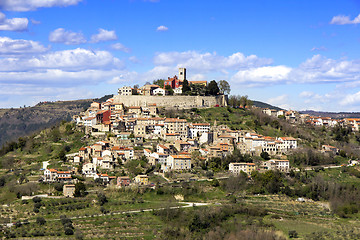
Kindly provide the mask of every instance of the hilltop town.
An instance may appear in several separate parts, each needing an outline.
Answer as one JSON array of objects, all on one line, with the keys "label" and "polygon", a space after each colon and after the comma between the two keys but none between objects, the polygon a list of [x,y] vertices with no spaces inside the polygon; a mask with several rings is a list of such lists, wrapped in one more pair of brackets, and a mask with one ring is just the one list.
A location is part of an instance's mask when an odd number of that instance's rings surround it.
[{"label": "hilltop town", "polygon": [[[67,155],[68,161],[77,164],[82,164],[82,173],[85,177],[100,178],[108,183],[113,176],[106,175],[106,171],[116,171],[119,165],[123,165],[134,159],[144,159],[157,169],[157,173],[164,176],[169,172],[191,172],[192,167],[204,165],[210,158],[224,158],[232,154],[236,148],[242,155],[258,156],[266,154],[275,158],[262,163],[229,163],[229,169],[231,173],[238,174],[242,171],[250,175],[254,170],[263,171],[270,169],[289,172],[290,168],[286,155],[289,150],[296,149],[298,140],[292,137],[284,136],[275,138],[261,135],[249,130],[232,130],[228,126],[207,122],[190,122],[186,119],[160,116],[156,96],[166,96],[167,92],[166,88],[173,90],[175,96],[169,96],[168,102],[172,104],[176,102],[187,102],[188,96],[182,95],[183,83],[186,79],[186,68],[179,68],[179,74],[182,78],[174,77],[164,81],[163,89],[157,85],[145,85],[137,89],[129,87],[121,87],[118,91],[119,95],[100,103],[95,102],[83,113],[73,118],[78,128],[83,128],[86,134],[99,140],[92,145],[81,147],[77,153]],[[127,105],[119,101],[124,95],[128,100],[133,96],[150,96],[149,101],[142,100],[141,104]],[[144,184],[150,184],[146,175],[139,175],[132,178],[130,182]],[[56,181],[56,176],[51,175],[51,171],[57,173],[53,170],[45,170],[45,181]],[[190,85],[208,86],[206,81],[189,81]],[[202,103],[189,105],[194,108],[205,108],[209,106]],[[212,107],[222,107],[227,106],[227,102],[220,106],[215,100]],[[123,175],[116,181],[121,187]],[[127,175],[125,179],[131,179]]]},{"label": "hilltop town", "polygon": [[[360,207],[356,196],[357,186],[342,181],[356,182],[360,175],[358,166],[360,136],[358,127],[359,119],[332,119],[328,117],[317,117],[291,110],[261,108],[254,106],[247,96],[228,96],[230,85],[225,81],[191,81],[186,79],[186,68],[180,68],[178,76],[155,80],[142,86],[123,86],[118,89],[118,94],[94,101],[80,113],[73,115],[71,120],[9,143],[1,149],[0,158],[3,170],[0,177],[1,202],[8,204],[0,210],[4,228],[0,233],[7,238],[17,237],[60,236],[74,235],[78,238],[107,238],[119,234],[121,239],[129,236],[168,239],[175,234],[191,238],[199,236],[211,239],[212,234],[224,237],[237,230],[210,230],[212,226],[219,226],[229,219],[250,217],[261,223],[244,235],[265,234],[272,239],[283,239],[296,236],[315,237],[319,236],[317,231],[311,232],[295,226],[291,229],[283,228],[300,212],[315,227],[319,216],[328,220],[323,227],[331,237],[335,216],[350,218],[356,215]],[[348,237],[360,235],[338,227],[337,231]],[[178,208],[191,208],[195,206],[202,206],[208,210],[198,209],[179,211]],[[105,219],[106,228],[100,228],[99,223]],[[61,221],[63,225],[60,229],[55,221]],[[252,220],[244,226],[254,226]],[[122,224],[114,224],[113,217]],[[34,229],[45,224],[46,228]],[[349,228],[355,224],[349,222]]]}]

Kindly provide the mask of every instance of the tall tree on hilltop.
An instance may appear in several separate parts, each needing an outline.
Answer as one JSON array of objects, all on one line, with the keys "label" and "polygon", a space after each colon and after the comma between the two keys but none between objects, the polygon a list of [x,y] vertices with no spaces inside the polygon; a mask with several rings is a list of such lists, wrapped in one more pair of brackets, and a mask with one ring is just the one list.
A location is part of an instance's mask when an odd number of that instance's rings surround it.
[{"label": "tall tree on hilltop", "polygon": [[211,95],[218,95],[219,91],[220,91],[218,86],[215,80],[212,80],[209,84],[207,88],[208,89],[208,93]]},{"label": "tall tree on hilltop", "polygon": [[157,85],[162,88],[164,87],[164,84],[165,80],[163,79],[156,79],[158,80],[153,80],[153,84],[156,85]]},{"label": "tall tree on hilltop", "polygon": [[230,94],[231,89],[230,88],[230,84],[225,80],[220,80],[218,84],[220,91],[221,94],[228,94],[226,95]]},{"label": "tall tree on hilltop", "polygon": [[188,95],[191,91],[191,89],[189,85],[189,82],[185,79],[182,84],[182,95]]}]

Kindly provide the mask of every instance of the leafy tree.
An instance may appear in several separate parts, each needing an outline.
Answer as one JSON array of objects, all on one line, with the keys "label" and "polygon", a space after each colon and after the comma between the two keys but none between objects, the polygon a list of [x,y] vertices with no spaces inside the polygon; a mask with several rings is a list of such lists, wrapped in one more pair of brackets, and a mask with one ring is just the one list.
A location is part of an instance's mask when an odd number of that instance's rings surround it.
[{"label": "leafy tree", "polygon": [[100,206],[102,206],[106,203],[108,202],[106,195],[103,193],[98,193],[97,198],[98,196],[98,201]]},{"label": "leafy tree", "polygon": [[42,217],[37,217],[36,219],[36,223],[40,225],[44,225],[46,222],[46,220]]},{"label": "leafy tree", "polygon": [[174,92],[170,85],[166,85],[165,87],[165,91],[166,89],[168,91],[168,95],[173,95],[174,93]]},{"label": "leafy tree", "polygon": [[225,80],[220,80],[218,84],[220,91],[221,94],[230,94],[231,89],[230,88],[230,84]]},{"label": "leafy tree", "polygon": [[296,230],[291,230],[288,232],[289,238],[297,238],[298,236],[298,232],[297,234]]},{"label": "leafy tree", "polygon": [[66,160],[66,154],[65,149],[61,149],[58,154],[58,158],[62,161],[65,162]]},{"label": "leafy tree", "polygon": [[153,83],[155,85],[157,85],[161,87],[161,89],[164,85],[165,79],[156,79],[158,80],[154,80]]},{"label": "leafy tree", "polygon": [[39,197],[35,197],[32,199],[34,203],[39,203],[43,200]]},{"label": "leafy tree", "polygon": [[208,84],[207,88],[209,96],[210,95],[218,95],[219,91],[220,91],[218,86],[215,80],[213,80]]},{"label": "leafy tree", "polygon": [[191,89],[188,81],[186,79],[183,81],[182,88],[182,95],[189,95],[189,94],[191,91]]},{"label": "leafy tree", "polygon": [[65,185],[62,183],[55,183],[54,186],[55,190],[58,191],[63,191],[63,187]]},{"label": "leafy tree", "polygon": [[74,192],[75,197],[82,197],[86,195],[86,187],[84,183],[80,182],[79,182],[75,184],[75,194]]},{"label": "leafy tree", "polygon": [[260,157],[264,159],[265,160],[269,160],[270,158],[269,154],[267,152],[263,151],[262,153],[261,151]]},{"label": "leafy tree", "polygon": [[249,98],[248,100],[248,96],[246,94],[245,96],[241,96],[240,99],[240,105],[241,105],[245,108],[246,106],[250,106],[248,107],[252,106],[252,102]]},{"label": "leafy tree", "polygon": [[201,153],[199,151],[195,151],[191,153],[191,162],[192,162],[194,166],[199,166],[201,162],[200,163],[201,159]]},{"label": "leafy tree", "polygon": [[64,228],[65,235],[73,235],[74,234],[74,230],[72,228],[66,227],[68,228]]}]

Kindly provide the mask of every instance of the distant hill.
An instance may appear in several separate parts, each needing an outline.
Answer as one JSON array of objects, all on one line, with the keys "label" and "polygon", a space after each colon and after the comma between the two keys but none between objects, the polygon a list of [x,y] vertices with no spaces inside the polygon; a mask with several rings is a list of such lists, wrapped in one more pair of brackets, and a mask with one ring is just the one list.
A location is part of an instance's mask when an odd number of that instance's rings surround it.
[{"label": "distant hill", "polygon": [[308,114],[314,116],[326,117],[330,117],[335,119],[350,118],[360,118],[360,112],[325,112],[309,110],[304,110],[306,111],[300,111],[301,114]]},{"label": "distant hill", "polygon": [[97,99],[91,99],[68,101],[46,102],[42,102],[32,107],[4,109],[0,109],[0,147],[7,142],[14,140],[22,136],[25,136],[37,131],[53,126],[63,120],[69,121],[75,115],[87,109],[92,101],[103,102],[114,95],[108,95]]},{"label": "distant hill", "polygon": [[252,100],[251,101],[253,102],[253,106],[259,107],[262,108],[267,108],[277,110],[282,110],[284,109],[268,104],[263,102]]}]

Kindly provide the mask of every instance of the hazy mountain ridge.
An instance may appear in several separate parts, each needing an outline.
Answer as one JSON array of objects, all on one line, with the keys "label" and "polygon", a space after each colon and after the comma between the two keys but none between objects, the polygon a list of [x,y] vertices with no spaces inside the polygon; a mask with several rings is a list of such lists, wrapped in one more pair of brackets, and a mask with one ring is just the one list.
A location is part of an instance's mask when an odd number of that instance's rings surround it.
[{"label": "hazy mountain ridge", "polygon": [[64,101],[39,103],[35,106],[22,108],[0,109],[0,146],[7,142],[19,138],[17,137],[28,135],[34,132],[54,125],[63,120],[71,120],[71,116],[79,113],[88,107],[92,100],[88,99],[86,100]]},{"label": "hazy mountain ridge", "polygon": [[308,114],[314,116],[326,117],[330,117],[335,119],[350,118],[360,118],[360,112],[326,112],[310,110],[306,110],[304,111],[298,111],[302,114]]},{"label": "hazy mountain ridge", "polygon": [[283,110],[283,109],[276,106],[274,106],[270,104],[263,102],[259,101],[251,100],[253,104],[253,106],[259,107],[262,108],[267,108],[277,110]]}]

